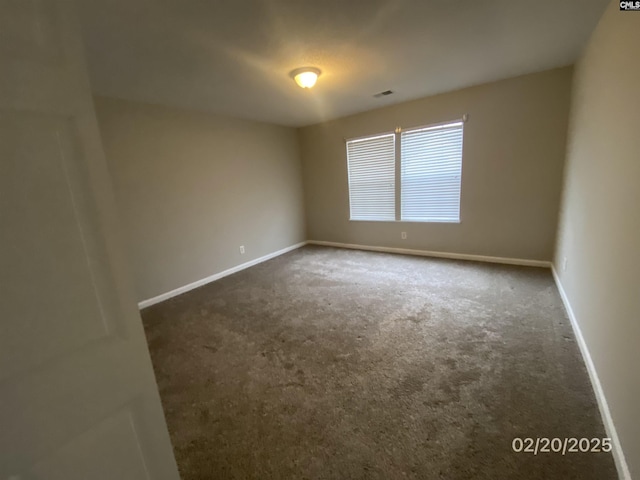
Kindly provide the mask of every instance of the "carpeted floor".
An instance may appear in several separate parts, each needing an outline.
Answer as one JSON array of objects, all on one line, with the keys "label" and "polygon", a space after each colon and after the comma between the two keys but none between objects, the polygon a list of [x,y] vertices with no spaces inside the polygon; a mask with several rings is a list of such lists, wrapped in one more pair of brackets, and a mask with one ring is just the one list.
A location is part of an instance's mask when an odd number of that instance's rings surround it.
[{"label": "carpeted floor", "polygon": [[612,480],[617,478],[611,453],[514,453],[511,446],[514,437],[604,438],[605,434],[588,377],[549,270],[315,247],[305,247],[142,311],[144,323],[171,436],[183,480],[204,479],[549,479]]}]

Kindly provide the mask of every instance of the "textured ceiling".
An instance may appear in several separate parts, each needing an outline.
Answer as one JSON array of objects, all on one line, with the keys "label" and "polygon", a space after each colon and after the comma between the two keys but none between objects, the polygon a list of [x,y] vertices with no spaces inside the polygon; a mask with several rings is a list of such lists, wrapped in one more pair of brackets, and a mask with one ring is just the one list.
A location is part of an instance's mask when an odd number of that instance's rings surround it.
[{"label": "textured ceiling", "polygon": [[[395,103],[481,83],[574,63],[609,0],[190,0],[82,0],[81,11],[91,79],[95,93],[121,98],[215,112],[292,126],[306,125]],[[292,69],[310,64],[324,71],[313,90],[301,90],[288,75]],[[391,88],[395,93],[387,97],[373,98],[374,94]]]}]

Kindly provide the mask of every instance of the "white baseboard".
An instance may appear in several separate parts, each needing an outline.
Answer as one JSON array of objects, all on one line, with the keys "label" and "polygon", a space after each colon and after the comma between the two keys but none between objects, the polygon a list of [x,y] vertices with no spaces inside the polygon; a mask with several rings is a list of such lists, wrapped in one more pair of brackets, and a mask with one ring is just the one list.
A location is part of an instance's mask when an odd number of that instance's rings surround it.
[{"label": "white baseboard", "polygon": [[554,279],[570,321],[591,381],[606,432],[612,443],[612,452],[620,480],[632,480],[624,454],[608,405],[605,395],[592,359],[570,303],[552,262],[535,260],[464,254],[386,247],[382,247],[311,240],[296,244],[212,275],[205,278],[138,303],[138,307],[142,309],[156,304],[214,281],[302,247],[307,244],[370,251],[462,260],[467,260],[494,263],[527,266],[551,268]]},{"label": "white baseboard", "polygon": [[612,445],[612,452],[620,480],[631,480],[631,476],[624,454],[608,405],[605,395],[587,345],[568,298],[560,280],[554,265],[552,265],[552,273],[557,287],[571,323],[577,342],[589,375],[607,435],[611,439]]},{"label": "white baseboard", "polygon": [[313,240],[299,243],[264,256],[239,265],[170,291],[138,303],[139,310],[151,306],[219,279],[250,267],[301,247],[307,244],[372,251],[401,254],[475,261],[550,268],[551,263],[546,261],[508,258],[441,252],[384,247],[348,244]]},{"label": "white baseboard", "polygon": [[277,251],[258,258],[244,263],[189,284],[140,302],[138,304],[139,309],[145,308],[169,299],[227,276],[258,264],[266,261],[304,246],[308,242],[301,242]]},{"label": "white baseboard", "polygon": [[361,245],[322,241],[310,240],[308,244],[370,251],[391,253],[420,256],[443,258],[459,260],[466,260],[493,263],[516,265],[549,268],[551,267],[551,262],[547,261],[523,259],[465,254],[431,251],[388,247],[384,247]]}]

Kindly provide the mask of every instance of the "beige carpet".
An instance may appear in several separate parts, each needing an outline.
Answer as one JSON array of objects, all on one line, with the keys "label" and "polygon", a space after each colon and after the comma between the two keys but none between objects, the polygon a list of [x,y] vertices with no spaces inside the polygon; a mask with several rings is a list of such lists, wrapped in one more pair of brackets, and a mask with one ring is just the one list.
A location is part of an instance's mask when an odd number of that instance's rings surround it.
[{"label": "beige carpet", "polygon": [[610,480],[617,479],[611,453],[513,453],[513,437],[605,437],[589,379],[549,270],[443,260],[307,246],[143,311],[143,318],[167,419],[182,479],[579,479]]}]

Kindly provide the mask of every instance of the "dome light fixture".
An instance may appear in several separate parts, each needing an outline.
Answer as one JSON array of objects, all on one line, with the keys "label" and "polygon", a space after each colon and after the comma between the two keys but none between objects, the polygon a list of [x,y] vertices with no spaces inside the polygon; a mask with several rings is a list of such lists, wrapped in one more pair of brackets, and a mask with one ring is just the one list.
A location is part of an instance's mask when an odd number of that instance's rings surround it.
[{"label": "dome light fixture", "polygon": [[290,75],[301,88],[305,89],[309,89],[313,87],[316,83],[317,79],[321,72],[318,68],[312,67],[304,67],[293,70]]}]

